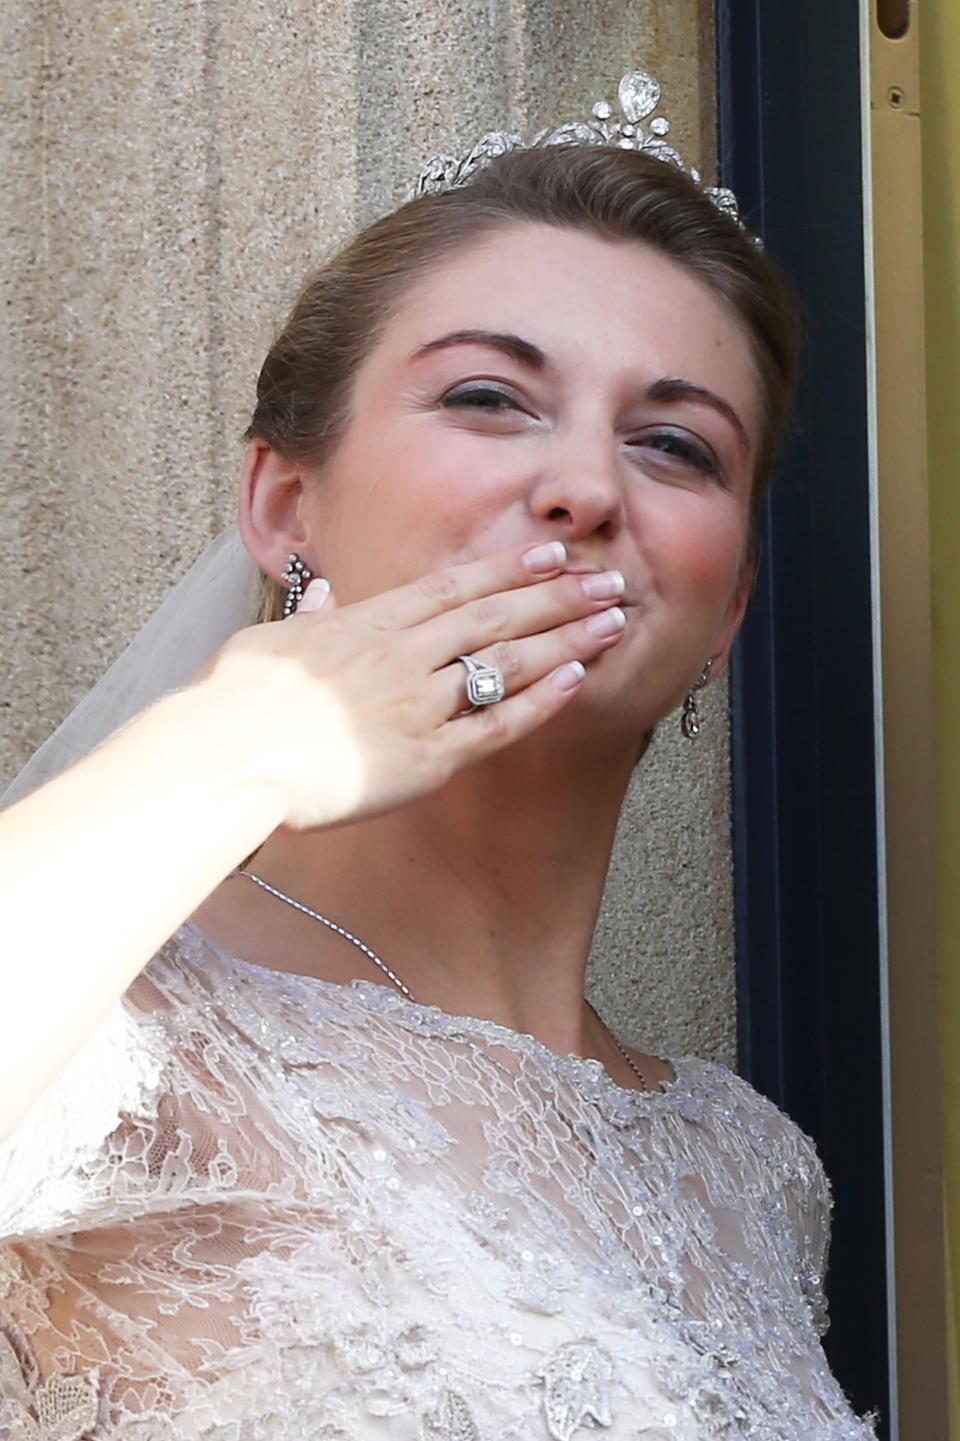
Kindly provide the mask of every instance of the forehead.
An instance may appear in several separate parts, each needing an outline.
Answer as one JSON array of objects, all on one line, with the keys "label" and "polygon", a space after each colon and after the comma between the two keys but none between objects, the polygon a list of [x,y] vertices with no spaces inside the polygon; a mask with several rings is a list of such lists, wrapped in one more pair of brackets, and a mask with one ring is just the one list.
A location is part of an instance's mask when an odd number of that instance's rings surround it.
[{"label": "forehead", "polygon": [[646,383],[663,375],[676,375],[718,391],[753,419],[758,405],[752,348],[745,330],[725,302],[689,271],[641,242],[609,240],[583,232],[544,225],[520,224],[496,231],[435,265],[403,298],[383,334],[379,351],[382,364],[403,363],[414,349],[448,330],[482,328],[518,334],[538,345],[564,377],[614,385],[621,376]]}]

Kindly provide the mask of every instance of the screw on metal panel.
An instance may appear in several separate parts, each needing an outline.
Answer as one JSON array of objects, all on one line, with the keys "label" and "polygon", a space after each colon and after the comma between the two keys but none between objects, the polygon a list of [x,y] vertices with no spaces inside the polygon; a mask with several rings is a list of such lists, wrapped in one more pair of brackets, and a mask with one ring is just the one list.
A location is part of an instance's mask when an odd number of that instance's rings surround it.
[{"label": "screw on metal panel", "polygon": [[898,87],[891,87],[888,91],[888,103],[893,108],[900,108],[904,103],[905,98],[903,90]]}]

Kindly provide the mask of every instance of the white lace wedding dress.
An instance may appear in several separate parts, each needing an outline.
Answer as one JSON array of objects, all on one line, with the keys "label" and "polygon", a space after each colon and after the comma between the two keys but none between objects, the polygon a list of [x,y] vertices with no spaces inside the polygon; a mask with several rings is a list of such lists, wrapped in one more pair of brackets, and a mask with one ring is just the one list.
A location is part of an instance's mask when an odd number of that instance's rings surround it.
[{"label": "white lace wedding dress", "polygon": [[829,1226],[830,1191],[812,1144],[779,1110],[723,1066],[689,1057],[671,1061],[677,1079],[655,1095],[618,1087],[597,1062],[557,1056],[529,1036],[417,1004],[376,981],[336,984],[267,970],[226,956],[189,923],[165,945],[0,1151],[0,1437],[27,1441],[470,1441],[572,1441],[602,1433],[618,1441],[870,1441],[873,1422],[856,1417],[824,1362],[822,1286]]}]

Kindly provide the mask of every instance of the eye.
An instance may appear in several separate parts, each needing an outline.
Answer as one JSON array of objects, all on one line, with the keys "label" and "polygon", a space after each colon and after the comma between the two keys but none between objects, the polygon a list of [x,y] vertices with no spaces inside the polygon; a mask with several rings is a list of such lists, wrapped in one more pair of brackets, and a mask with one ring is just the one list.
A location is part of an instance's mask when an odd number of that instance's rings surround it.
[{"label": "eye", "polygon": [[645,435],[631,443],[636,448],[644,447],[653,449],[669,458],[691,466],[705,474],[720,476],[719,467],[711,452],[694,441],[686,433],[662,430]]},{"label": "eye", "polygon": [[453,390],[443,397],[441,403],[445,407],[462,407],[491,412],[503,412],[509,409],[519,409],[517,403],[509,393],[487,386],[474,386],[469,388]]}]

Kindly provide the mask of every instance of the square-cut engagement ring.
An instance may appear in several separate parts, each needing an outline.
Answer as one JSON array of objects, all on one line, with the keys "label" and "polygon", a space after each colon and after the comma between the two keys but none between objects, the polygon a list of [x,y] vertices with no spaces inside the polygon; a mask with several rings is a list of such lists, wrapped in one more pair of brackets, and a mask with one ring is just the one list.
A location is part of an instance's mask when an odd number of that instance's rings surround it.
[{"label": "square-cut engagement ring", "polygon": [[502,672],[496,667],[484,665],[470,656],[457,657],[467,668],[466,688],[469,704],[474,708],[495,703],[503,699],[506,692],[505,682]]}]

